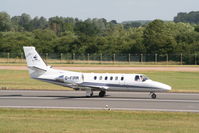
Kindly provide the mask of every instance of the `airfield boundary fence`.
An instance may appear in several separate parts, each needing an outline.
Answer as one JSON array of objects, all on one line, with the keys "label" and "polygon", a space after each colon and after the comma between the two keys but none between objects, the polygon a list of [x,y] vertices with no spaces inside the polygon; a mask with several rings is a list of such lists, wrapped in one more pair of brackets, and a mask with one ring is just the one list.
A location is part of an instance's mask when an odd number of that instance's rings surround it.
[{"label": "airfield boundary fence", "polygon": [[[195,65],[199,64],[199,55],[195,54],[105,54],[107,55],[101,54],[79,54],[71,53],[73,54],[57,53],[43,53],[41,55],[45,62],[51,64],[145,64],[170,65],[184,65],[188,64],[191,65]],[[24,53],[0,53],[0,63],[25,63],[25,60]]]}]

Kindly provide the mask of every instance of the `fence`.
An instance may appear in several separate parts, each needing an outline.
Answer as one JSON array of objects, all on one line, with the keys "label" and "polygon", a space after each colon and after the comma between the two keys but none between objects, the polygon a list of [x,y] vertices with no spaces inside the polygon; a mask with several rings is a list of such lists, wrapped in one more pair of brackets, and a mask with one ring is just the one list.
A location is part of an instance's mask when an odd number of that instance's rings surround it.
[{"label": "fence", "polygon": [[[101,54],[79,54],[71,53],[73,54],[58,53],[60,54],[52,53],[44,53],[46,54],[41,54],[42,58],[44,59],[46,63],[53,64],[74,64],[72,63],[79,64],[152,64],[179,65],[184,65],[186,64],[195,65],[199,64],[199,55],[195,54],[105,54],[107,55]],[[25,63],[24,53],[0,53],[0,63]]]}]

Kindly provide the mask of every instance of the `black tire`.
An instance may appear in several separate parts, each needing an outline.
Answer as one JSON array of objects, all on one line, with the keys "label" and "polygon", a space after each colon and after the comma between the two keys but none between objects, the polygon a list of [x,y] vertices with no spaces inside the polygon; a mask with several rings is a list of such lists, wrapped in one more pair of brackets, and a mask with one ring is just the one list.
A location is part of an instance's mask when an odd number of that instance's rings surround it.
[{"label": "black tire", "polygon": [[106,91],[100,91],[99,93],[99,97],[104,97],[106,93]]},{"label": "black tire", "polygon": [[151,96],[152,99],[156,99],[156,94],[154,92]]}]

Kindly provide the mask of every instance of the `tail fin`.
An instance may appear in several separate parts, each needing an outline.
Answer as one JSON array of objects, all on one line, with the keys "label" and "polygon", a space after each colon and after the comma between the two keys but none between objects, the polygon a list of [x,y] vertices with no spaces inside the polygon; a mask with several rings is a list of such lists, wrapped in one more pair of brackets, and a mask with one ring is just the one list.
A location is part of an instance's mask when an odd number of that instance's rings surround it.
[{"label": "tail fin", "polygon": [[41,75],[46,71],[48,67],[47,66],[42,59],[35,49],[35,47],[25,46],[27,47],[23,47],[26,59],[27,64],[29,69],[30,76],[33,78],[37,78]]}]

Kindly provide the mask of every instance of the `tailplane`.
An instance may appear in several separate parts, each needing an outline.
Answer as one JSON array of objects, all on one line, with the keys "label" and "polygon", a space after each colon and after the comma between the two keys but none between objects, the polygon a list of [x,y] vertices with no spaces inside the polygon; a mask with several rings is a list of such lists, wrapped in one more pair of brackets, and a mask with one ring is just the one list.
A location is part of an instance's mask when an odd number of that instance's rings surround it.
[{"label": "tailplane", "polygon": [[42,59],[35,49],[35,47],[28,46],[24,46],[26,47],[23,47],[24,51],[27,64],[27,65],[29,69],[30,76],[33,78],[37,78],[41,75],[46,72],[48,67],[47,66]]}]

